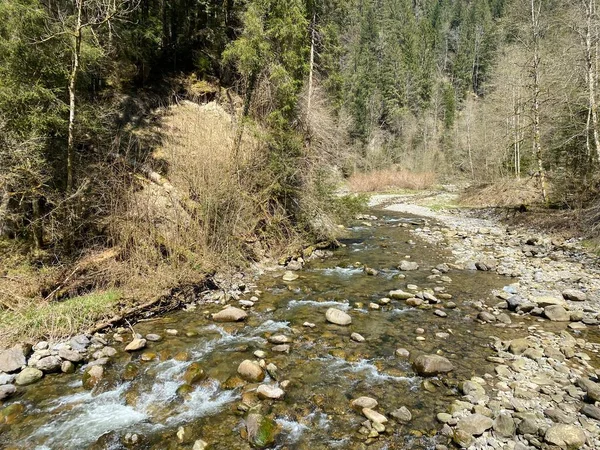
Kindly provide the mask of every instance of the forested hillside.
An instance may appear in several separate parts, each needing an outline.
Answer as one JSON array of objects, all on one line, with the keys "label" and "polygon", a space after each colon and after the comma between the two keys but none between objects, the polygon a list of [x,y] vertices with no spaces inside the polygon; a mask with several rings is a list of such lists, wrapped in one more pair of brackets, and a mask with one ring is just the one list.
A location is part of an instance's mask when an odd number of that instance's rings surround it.
[{"label": "forested hillside", "polygon": [[[335,220],[359,203],[333,195],[345,178],[358,173],[386,173],[392,180],[401,170],[421,173],[427,182],[483,182],[518,179],[535,182],[540,202],[557,207],[587,207],[594,202],[600,147],[597,111],[598,18],[595,1],[427,0],[177,0],[170,2],[159,0],[2,0],[0,7],[0,230],[3,251],[36,268],[58,266],[64,271],[33,293],[52,299],[67,266],[93,251],[113,250],[117,261],[136,261],[135,270],[143,275],[163,265],[202,271],[225,260],[257,258],[275,248],[309,239],[328,239],[334,236]],[[189,117],[190,109],[172,109],[183,102],[216,103],[220,120],[214,127],[203,111]],[[152,184],[154,202],[177,212],[177,218],[147,212],[149,199],[138,194]],[[186,155],[172,148],[174,136],[184,136]],[[229,123],[220,140],[208,132]]]}]

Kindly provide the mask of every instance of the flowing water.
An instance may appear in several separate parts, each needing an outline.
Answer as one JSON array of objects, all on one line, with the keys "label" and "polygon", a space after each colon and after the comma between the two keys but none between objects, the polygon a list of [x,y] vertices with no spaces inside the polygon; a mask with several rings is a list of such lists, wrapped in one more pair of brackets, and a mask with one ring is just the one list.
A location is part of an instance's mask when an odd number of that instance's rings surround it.
[{"label": "flowing water", "polygon": [[[120,351],[106,368],[104,380],[91,392],[82,388],[81,371],[71,375],[49,375],[10,402],[18,413],[0,429],[0,442],[9,449],[191,449],[195,438],[207,441],[213,449],[250,449],[240,432],[244,423],[244,414],[239,410],[243,389],[235,377],[238,364],[258,350],[265,350],[267,362],[276,364],[280,380],[290,380],[284,400],[264,403],[263,412],[276,421],[279,431],[274,447],[282,449],[361,449],[366,438],[357,433],[365,417],[351,409],[349,400],[366,394],[379,400],[378,410],[387,414],[404,405],[414,416],[407,426],[390,421],[386,431],[370,448],[435,448],[439,426],[434,416],[459,396],[456,387],[459,380],[493,372],[493,366],[484,359],[493,352],[488,348],[491,334],[503,338],[513,338],[516,331],[473,322],[477,311],[470,302],[480,300],[495,303],[490,290],[509,284],[507,279],[489,273],[451,270],[451,281],[431,277],[431,268],[450,259],[446,249],[411,241],[410,227],[416,227],[421,219],[385,213],[370,227],[358,223],[332,257],[307,264],[296,282],[282,282],[281,273],[264,275],[255,282],[263,293],[244,324],[215,324],[208,317],[220,307],[201,303],[195,311],[182,311],[134,326],[138,333],[159,333],[164,340],[149,344],[145,355],[154,359],[142,362],[140,352],[129,354]],[[456,309],[446,309],[448,318],[435,316],[432,309],[409,308],[403,301],[394,301],[371,311],[369,302],[376,302],[393,289],[407,289],[407,283],[452,294]],[[414,354],[439,352],[450,359],[457,369],[446,378],[425,380],[415,374],[407,360],[394,354],[400,346]],[[182,375],[193,362],[199,362],[209,377],[192,388],[182,391]],[[326,323],[325,311],[331,306],[348,311],[354,322],[347,328]],[[267,337],[281,333],[293,339],[290,354],[273,353]],[[419,270],[405,273],[407,279],[400,279],[396,266],[408,255],[421,266]],[[381,270],[377,276],[369,276],[358,266],[363,264]],[[367,340],[360,344],[350,339],[351,332],[359,332]],[[138,373],[131,381],[123,381],[123,373]],[[176,433],[183,426],[186,431],[181,443]],[[178,329],[177,336],[166,334],[166,329]],[[316,324],[314,328],[303,327],[304,321]],[[449,333],[448,337],[437,337],[435,333]],[[418,335],[419,326],[426,332]]]}]

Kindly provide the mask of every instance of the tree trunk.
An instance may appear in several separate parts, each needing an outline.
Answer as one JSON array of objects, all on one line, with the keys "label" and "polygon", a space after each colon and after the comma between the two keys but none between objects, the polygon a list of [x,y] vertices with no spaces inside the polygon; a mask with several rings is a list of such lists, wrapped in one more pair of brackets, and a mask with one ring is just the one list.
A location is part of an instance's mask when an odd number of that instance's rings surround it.
[{"label": "tree trunk", "polygon": [[538,0],[539,4],[537,11],[536,10],[535,0],[531,0],[532,33],[533,37],[533,58],[531,75],[533,83],[532,88],[533,92],[532,99],[533,129],[533,152],[537,161],[539,182],[542,196],[544,203],[548,202],[546,183],[546,176],[543,161],[543,156],[541,144],[540,119],[540,65],[539,42],[539,18],[542,0]]},{"label": "tree trunk", "polygon": [[590,133],[593,134],[594,146],[599,163],[600,161],[600,139],[598,129],[598,118],[596,97],[597,79],[595,63],[594,47],[594,43],[597,39],[594,32],[595,0],[588,0],[584,5],[586,9],[586,27],[585,46],[586,53],[585,57],[586,61],[586,76],[588,83],[588,93],[589,97],[588,116],[586,127],[586,134],[588,141],[588,155],[592,153],[589,145]]},{"label": "tree trunk", "polygon": [[[311,45],[310,49],[309,72],[308,88],[307,111],[307,119],[310,117],[311,106],[313,91],[314,62],[315,36],[315,24],[316,16],[313,16],[311,27]],[[306,120],[308,125],[311,120]],[[310,129],[309,132],[310,135]]]},{"label": "tree trunk", "polygon": [[73,191],[73,168],[74,142],[74,129],[76,109],[76,82],[79,70],[82,35],[82,12],[84,0],[76,0],[77,4],[77,20],[74,35],[73,58],[73,64],[69,78],[69,113],[68,134],[67,157],[67,183],[66,188],[67,192]]},{"label": "tree trunk", "polygon": [[6,189],[4,189],[0,198],[0,238],[4,236],[8,235],[8,217],[9,209],[10,195]]}]

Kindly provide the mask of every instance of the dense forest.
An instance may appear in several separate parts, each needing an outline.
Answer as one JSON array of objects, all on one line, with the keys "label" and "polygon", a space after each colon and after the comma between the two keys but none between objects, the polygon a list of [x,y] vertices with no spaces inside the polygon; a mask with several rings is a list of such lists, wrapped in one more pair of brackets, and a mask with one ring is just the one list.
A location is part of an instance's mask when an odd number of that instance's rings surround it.
[{"label": "dense forest", "polygon": [[[501,179],[534,179],[542,202],[557,207],[586,206],[593,198],[600,147],[597,111],[598,57],[598,16],[594,0],[521,2],[508,0],[171,0],[3,0],[0,4],[0,229],[4,249],[55,263],[84,254],[86,249],[118,247],[121,260],[128,259],[140,241],[148,243],[144,257],[192,265],[207,255],[198,250],[193,258],[185,241],[174,243],[152,223],[146,223],[143,237],[133,238],[130,212],[141,183],[150,180],[163,188],[185,212],[185,234],[200,228],[206,248],[222,253],[275,234],[283,243],[299,233],[328,238],[337,216],[353,206],[335,196],[336,183],[353,173],[391,168],[434,173],[439,181],[491,182]],[[224,149],[233,162],[213,178],[218,184],[201,187],[191,182],[183,188],[170,182],[169,164],[152,154],[163,138],[155,111],[186,100],[202,104],[214,100],[233,117],[234,134]],[[249,159],[242,156],[250,143],[261,150]],[[244,210],[244,226],[230,219],[240,217]],[[223,188],[224,179],[234,180]]]}]

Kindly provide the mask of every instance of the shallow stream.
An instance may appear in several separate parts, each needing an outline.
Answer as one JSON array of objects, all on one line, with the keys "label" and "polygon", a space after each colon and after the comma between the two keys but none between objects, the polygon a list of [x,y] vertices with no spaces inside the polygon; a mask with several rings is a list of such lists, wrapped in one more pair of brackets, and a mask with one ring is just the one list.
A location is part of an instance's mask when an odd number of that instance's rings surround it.
[{"label": "shallow stream", "polygon": [[[278,367],[278,380],[290,380],[284,400],[264,402],[265,411],[280,427],[274,447],[281,449],[362,449],[366,438],[357,432],[365,418],[350,407],[351,399],[364,395],[378,399],[378,410],[386,414],[404,405],[412,412],[412,422],[403,425],[390,420],[385,433],[371,442],[370,449],[434,449],[440,426],[434,417],[460,395],[456,387],[460,380],[493,372],[493,364],[486,362],[492,335],[508,340],[525,331],[480,324],[473,320],[477,313],[472,301],[498,302],[490,292],[510,283],[509,279],[485,272],[451,270],[446,276],[431,277],[431,268],[450,260],[446,249],[414,241],[409,228],[422,226],[422,219],[380,212],[380,218],[370,226],[357,222],[331,257],[308,263],[294,282],[283,282],[280,272],[268,273],[256,280],[256,288],[262,292],[246,323],[216,324],[209,318],[220,306],[200,303],[194,311],[181,311],[134,326],[137,333],[159,333],[164,339],[149,343],[146,351],[130,354],[120,351],[106,368],[105,377],[91,393],[82,387],[81,373],[47,376],[8,404],[20,404],[22,411],[0,429],[0,442],[8,449],[191,449],[196,438],[205,440],[216,450],[251,448],[241,435],[245,416],[239,409],[243,389],[235,378],[238,365],[245,359],[255,359],[254,351],[264,350],[266,362]],[[377,303],[393,289],[409,290],[408,284],[450,295],[457,308],[444,310],[448,317],[439,317],[430,309],[410,308],[402,301],[393,300],[374,311],[368,304]],[[413,355],[438,352],[451,360],[457,369],[443,380],[417,377],[408,360],[394,354],[397,348],[406,348]],[[184,393],[182,375],[193,362],[200,363],[208,377]],[[347,328],[326,323],[325,311],[332,306],[349,312],[354,322]],[[274,353],[267,337],[280,333],[292,338],[290,354]],[[401,272],[395,267],[408,256],[420,265],[419,271]],[[365,274],[362,264],[380,271],[375,277]],[[367,339],[360,344],[349,337],[355,331]],[[178,335],[166,334],[166,329],[178,329]],[[121,351],[125,344],[110,343]],[[303,326],[306,321],[316,324],[314,328]],[[438,337],[435,333],[448,333],[449,337]]]}]

